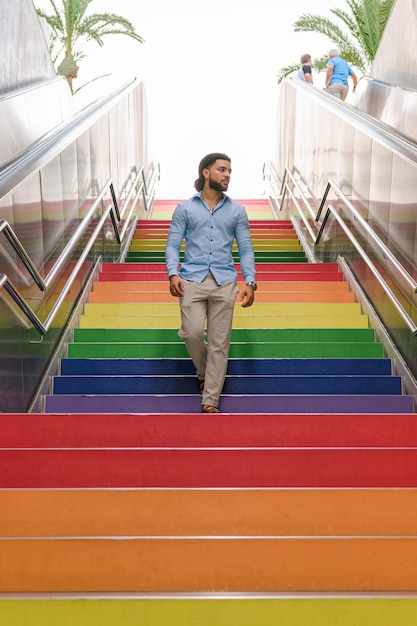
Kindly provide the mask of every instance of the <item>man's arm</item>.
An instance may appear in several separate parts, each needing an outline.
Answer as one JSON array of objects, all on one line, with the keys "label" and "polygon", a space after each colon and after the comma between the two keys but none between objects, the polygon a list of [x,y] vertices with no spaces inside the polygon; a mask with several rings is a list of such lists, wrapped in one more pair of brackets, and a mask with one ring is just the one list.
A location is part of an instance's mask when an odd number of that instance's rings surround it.
[{"label": "man's arm", "polygon": [[352,73],[350,75],[353,81],[353,92],[355,92],[358,81],[356,74],[352,71]]},{"label": "man's arm", "polygon": [[327,68],[325,80],[325,85],[327,89],[329,86],[329,82],[333,72],[333,65],[331,64],[329,64]]},{"label": "man's arm", "polygon": [[178,204],[173,214],[168,233],[165,254],[166,266],[170,284],[170,291],[173,296],[180,297],[183,295],[184,291],[183,281],[179,278],[179,272],[180,250],[185,233],[186,225],[185,210]]},{"label": "man's arm", "polygon": [[181,205],[178,205],[175,210],[172,217],[168,232],[165,253],[166,267],[169,276],[176,274],[178,274],[178,270],[181,246],[185,233],[185,214]]},{"label": "man's arm", "polygon": [[255,283],[256,273],[254,252],[250,232],[249,224],[246,209],[239,220],[235,230],[235,236],[239,252],[240,263],[242,272],[245,282],[245,287],[240,296],[240,300],[243,307],[247,307],[253,304],[255,295],[254,288],[247,283]]}]

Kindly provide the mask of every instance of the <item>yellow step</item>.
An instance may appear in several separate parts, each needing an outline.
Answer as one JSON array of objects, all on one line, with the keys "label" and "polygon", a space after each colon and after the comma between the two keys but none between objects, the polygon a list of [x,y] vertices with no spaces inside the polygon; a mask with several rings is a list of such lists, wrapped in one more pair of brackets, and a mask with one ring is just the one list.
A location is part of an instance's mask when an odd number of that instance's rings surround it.
[{"label": "yellow step", "polygon": [[295,626],[414,626],[417,622],[417,599],[413,597],[396,597],[382,598],[377,596],[351,597],[293,597],[283,596],[271,597],[263,596],[211,597],[207,598],[191,595],[177,598],[169,597],[156,598],[151,596],[139,598],[104,597],[98,598],[25,598],[3,599],[0,603],[0,623],[6,626]]},{"label": "yellow step", "polygon": [[[353,302],[347,303],[307,303],[303,302],[299,303],[278,302],[266,303],[255,303],[255,305],[249,308],[242,307],[239,301],[236,302],[234,316],[244,315],[250,317],[255,316],[276,315],[274,316],[287,315],[303,315],[307,316],[320,315],[344,315],[359,316],[361,313],[361,307],[360,303]],[[173,299],[172,303],[156,303],[152,302],[136,303],[86,303],[84,310],[85,315],[174,315],[179,313],[179,306],[178,301]]]},{"label": "yellow step", "polygon": [[[364,315],[307,315],[238,315],[233,318],[233,328],[368,328],[368,318]],[[179,311],[176,315],[84,315],[80,317],[80,328],[179,328],[181,323]]]}]

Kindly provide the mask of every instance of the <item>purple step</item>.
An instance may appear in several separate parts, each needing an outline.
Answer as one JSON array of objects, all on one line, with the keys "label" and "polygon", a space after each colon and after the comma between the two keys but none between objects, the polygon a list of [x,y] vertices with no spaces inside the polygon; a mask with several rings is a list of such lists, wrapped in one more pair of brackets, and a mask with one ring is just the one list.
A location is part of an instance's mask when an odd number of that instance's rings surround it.
[{"label": "purple step", "polygon": [[[225,413],[414,413],[413,398],[410,396],[398,396],[382,395],[376,396],[352,395],[328,395],[322,396],[296,395],[226,396],[221,396],[220,410]],[[68,395],[46,396],[45,401],[45,413],[52,413],[195,413],[201,411],[201,397],[196,394],[171,396],[167,395],[113,395],[86,395],[82,396]]]}]

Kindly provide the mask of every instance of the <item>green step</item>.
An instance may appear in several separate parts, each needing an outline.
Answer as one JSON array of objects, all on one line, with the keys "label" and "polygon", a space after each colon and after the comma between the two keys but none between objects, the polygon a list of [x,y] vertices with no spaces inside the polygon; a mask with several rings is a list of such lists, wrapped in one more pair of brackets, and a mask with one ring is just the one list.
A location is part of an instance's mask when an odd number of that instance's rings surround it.
[{"label": "green step", "polygon": [[[234,328],[232,332],[232,342],[297,342],[301,343],[322,342],[344,342],[351,343],[365,342],[372,343],[375,338],[373,328],[351,328],[345,329],[331,328],[327,329],[311,328],[303,328],[299,329],[289,328],[268,329]],[[169,328],[153,329],[137,329],[78,328],[74,330],[74,342],[114,342],[144,342],[154,343],[158,342],[169,343],[175,342],[184,343],[178,336],[178,330]]]},{"label": "green step", "polygon": [[[330,343],[282,343],[278,342],[260,343],[231,343],[229,354],[229,358],[383,358],[383,344],[375,343]],[[68,345],[68,358],[189,358],[184,344],[175,342],[171,343],[76,343]]]}]

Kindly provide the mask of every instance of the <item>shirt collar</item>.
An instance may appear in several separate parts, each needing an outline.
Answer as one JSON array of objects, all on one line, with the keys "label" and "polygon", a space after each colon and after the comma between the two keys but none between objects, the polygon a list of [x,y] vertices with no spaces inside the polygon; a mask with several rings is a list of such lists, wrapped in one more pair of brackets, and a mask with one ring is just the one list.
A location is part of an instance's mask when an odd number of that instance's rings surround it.
[{"label": "shirt collar", "polygon": [[[230,197],[226,194],[223,191],[223,196],[222,198],[216,206],[215,208],[220,208],[226,201],[230,200]],[[200,191],[193,195],[192,199],[196,198],[200,198],[201,202],[203,202],[203,204],[205,204],[203,199],[202,198],[202,192]]]}]

